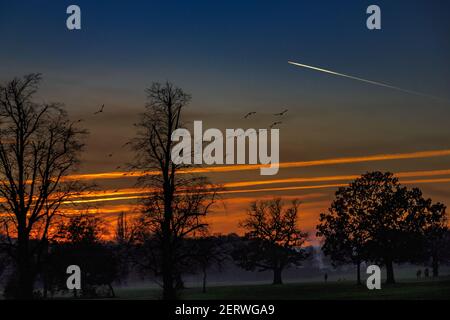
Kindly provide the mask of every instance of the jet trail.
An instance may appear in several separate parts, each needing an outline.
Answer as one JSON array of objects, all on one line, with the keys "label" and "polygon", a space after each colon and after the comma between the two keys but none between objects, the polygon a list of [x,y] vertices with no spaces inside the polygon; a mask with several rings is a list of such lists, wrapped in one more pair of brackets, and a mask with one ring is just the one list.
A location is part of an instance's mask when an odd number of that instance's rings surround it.
[{"label": "jet trail", "polygon": [[447,101],[449,100],[438,97],[427,94],[406,89],[405,89],[387,84],[366,79],[354,76],[344,74],[321,68],[303,64],[295,62],[289,61],[288,62],[289,64],[310,69],[322,72],[339,76],[367,83],[392,89],[400,91],[407,93],[421,96],[439,100],[443,100],[449,102]]}]

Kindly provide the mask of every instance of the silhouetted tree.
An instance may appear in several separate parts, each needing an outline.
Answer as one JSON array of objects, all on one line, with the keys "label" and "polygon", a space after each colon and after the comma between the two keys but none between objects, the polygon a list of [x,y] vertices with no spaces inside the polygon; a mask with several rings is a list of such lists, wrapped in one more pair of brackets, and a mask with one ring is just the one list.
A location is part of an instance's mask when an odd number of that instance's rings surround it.
[{"label": "silhouetted tree", "polygon": [[247,217],[240,225],[247,230],[243,242],[235,248],[232,255],[239,265],[247,270],[260,270],[258,271],[272,270],[274,275],[273,284],[282,284],[282,270],[292,265],[298,266],[308,256],[302,247],[308,235],[297,228],[298,201],[294,200],[289,208],[284,209],[282,200],[278,198],[268,201],[253,202],[248,211]]},{"label": "silhouetted tree", "polygon": [[125,212],[121,212],[118,217],[117,220],[115,236],[115,241],[119,244],[125,244],[131,241],[132,239],[132,229],[127,218],[127,216]]},{"label": "silhouetted tree", "polygon": [[129,220],[125,212],[121,212],[118,217],[117,220],[115,236],[115,253],[117,260],[119,264],[119,280],[125,279],[130,271],[130,267],[131,259],[130,254],[131,250],[134,240],[134,226],[133,221],[129,221]]},{"label": "silhouetted tree", "polygon": [[227,258],[227,253],[225,248],[222,244],[222,239],[218,237],[210,236],[206,236],[204,237],[196,238],[192,240],[190,245],[188,246],[193,254],[193,263],[197,265],[202,275],[202,292],[206,293],[207,273],[209,268],[216,267],[220,270],[224,262]]},{"label": "silhouetted tree", "polygon": [[49,261],[51,267],[49,271],[54,286],[63,291],[67,290],[66,285],[67,276],[66,271],[67,266],[72,265],[78,265],[81,270],[81,287],[82,296],[87,297],[97,296],[99,286],[108,286],[110,296],[115,296],[112,284],[118,277],[118,260],[115,255],[113,246],[103,241],[102,236],[106,233],[104,223],[100,218],[87,214],[83,214],[70,217],[60,225],[55,238],[57,242],[53,243]]},{"label": "silhouetted tree", "polygon": [[156,264],[157,273],[162,276],[163,299],[176,299],[175,281],[181,276],[177,265],[182,263],[178,250],[182,239],[204,229],[207,225],[200,221],[207,212],[214,199],[214,192],[205,192],[209,185],[205,179],[193,177],[189,173],[177,174],[186,165],[176,165],[171,158],[171,153],[174,143],[171,138],[173,132],[181,126],[181,118],[182,110],[190,102],[190,96],[181,89],[168,82],[164,84],[154,83],[147,91],[148,101],[145,112],[141,117],[141,121],[137,124],[138,132],[137,136],[133,143],[136,154],[133,168],[149,172],[139,182],[151,189],[155,190],[144,203],[145,211],[144,225],[148,226],[152,238],[157,240],[158,252],[160,263]]},{"label": "silhouetted tree", "polygon": [[161,252],[163,287],[163,299],[176,299],[174,284],[175,276],[173,268],[173,249],[171,223],[173,212],[173,199],[177,186],[175,176],[177,165],[172,162],[171,157],[172,142],[171,137],[173,132],[179,127],[182,108],[190,102],[190,96],[178,88],[169,83],[164,84],[154,83],[147,91],[148,100],[147,109],[138,125],[138,136],[134,142],[134,147],[137,154],[135,168],[151,171],[156,170],[161,174],[146,177],[145,183],[151,187],[155,187],[161,190],[152,198],[162,198],[162,220],[158,221],[162,248]]},{"label": "silhouetted tree", "polygon": [[[392,173],[370,172],[350,183],[349,187],[339,189],[336,195],[336,199],[333,203],[330,212],[321,216],[321,223],[318,227],[319,235],[325,236],[325,251],[330,253],[335,247],[339,250],[344,248],[343,252],[350,258],[362,256],[371,261],[384,264],[387,271],[387,283],[395,283],[393,264],[397,262],[417,261],[420,257],[421,249],[424,243],[424,231],[432,219],[433,214],[430,210],[431,200],[423,198],[421,191],[416,188],[410,190],[402,186]],[[343,241],[343,244],[336,244],[336,241]],[[332,253],[335,258],[337,253]]]},{"label": "silhouetted tree", "polygon": [[63,178],[73,171],[79,162],[79,155],[84,146],[81,140],[86,133],[69,121],[66,113],[59,104],[38,103],[32,100],[42,77],[38,74],[30,74],[20,79],[17,78],[0,86],[0,194],[4,200],[0,205],[1,211],[7,214],[1,218],[2,232],[6,239],[2,244],[12,258],[15,264],[17,289],[14,295],[19,298],[30,300],[33,296],[33,288],[43,253],[47,246],[47,236],[54,217],[58,214],[61,204],[77,191],[82,190],[78,181]]},{"label": "silhouetted tree", "polygon": [[356,265],[357,273],[357,284],[361,285],[361,277],[360,266],[366,257],[365,253],[368,236],[367,231],[361,227],[361,219],[365,219],[363,215],[357,213],[367,209],[362,202],[354,201],[354,190],[350,188],[339,188],[335,195],[335,199],[332,203],[327,213],[321,213],[319,218],[320,222],[317,226],[317,236],[323,238],[322,249],[323,253],[330,257],[333,265],[335,266],[343,264],[351,263]]}]

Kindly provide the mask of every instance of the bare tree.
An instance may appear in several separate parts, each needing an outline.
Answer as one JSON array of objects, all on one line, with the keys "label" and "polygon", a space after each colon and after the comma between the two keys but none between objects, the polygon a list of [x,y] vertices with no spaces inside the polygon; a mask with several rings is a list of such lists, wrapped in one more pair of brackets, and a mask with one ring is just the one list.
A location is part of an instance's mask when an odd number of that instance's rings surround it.
[{"label": "bare tree", "polygon": [[16,266],[17,288],[16,297],[27,299],[32,298],[34,281],[38,271],[43,252],[47,245],[47,236],[55,216],[59,213],[61,206],[74,193],[82,190],[78,182],[63,178],[76,168],[79,162],[79,156],[84,146],[82,139],[87,132],[78,128],[70,120],[60,104],[35,103],[32,96],[36,93],[41,78],[40,74],[30,74],[20,79],[18,78],[0,86],[0,194],[4,200],[0,203],[2,228],[6,240],[1,244],[12,257]]},{"label": "bare tree", "polygon": [[[83,213],[75,215],[71,215],[61,221],[55,229],[55,235],[52,239],[51,244],[51,250],[46,261],[46,272],[47,288],[52,295],[56,292],[68,292],[66,268],[70,265],[76,265],[80,267],[81,273],[81,290],[73,289],[72,292],[75,298],[81,294],[81,297],[85,298],[101,296],[105,294],[109,297],[114,297],[115,293],[112,284],[119,276],[119,260],[115,253],[114,245],[110,242],[104,240],[104,236],[108,235],[108,224],[102,219],[95,214],[87,213]],[[105,292],[105,287],[109,289]]]},{"label": "bare tree", "polygon": [[295,199],[289,208],[284,209],[282,200],[278,198],[268,201],[253,202],[250,207],[247,218],[241,224],[247,231],[244,238],[244,242],[235,249],[233,253],[233,257],[238,263],[242,267],[248,270],[258,269],[259,271],[272,270],[274,275],[273,284],[281,284],[283,280],[281,276],[283,269],[291,265],[300,265],[303,260],[307,257],[307,253],[302,247],[308,235],[301,231],[297,226],[298,203]]},{"label": "bare tree", "polygon": [[207,236],[192,239],[190,247],[194,253],[193,258],[193,264],[196,264],[198,269],[202,275],[202,292],[206,294],[206,287],[207,281],[208,269],[215,267],[220,271],[221,271],[224,264],[228,257],[228,253],[224,245],[222,237]]},{"label": "bare tree", "polygon": [[122,211],[117,218],[117,221],[115,233],[114,237],[116,242],[120,245],[127,244],[130,240],[132,236],[132,230],[128,220],[127,217],[126,213]]},{"label": "bare tree", "polygon": [[176,299],[176,283],[180,278],[180,271],[184,255],[180,250],[184,238],[204,230],[206,225],[201,218],[205,216],[214,200],[215,194],[214,187],[204,178],[193,176],[185,172],[179,173],[183,166],[174,163],[171,158],[171,152],[173,145],[171,138],[174,131],[181,127],[181,116],[183,108],[187,106],[191,97],[181,89],[168,82],[164,84],[155,83],[147,90],[148,102],[141,121],[138,125],[138,134],[132,145],[137,153],[133,168],[149,172],[139,182],[144,185],[155,190],[144,203],[144,209],[142,223],[145,228],[144,233],[147,239],[153,239],[152,249],[148,256],[149,261],[154,261],[153,271],[162,277],[163,299]]}]

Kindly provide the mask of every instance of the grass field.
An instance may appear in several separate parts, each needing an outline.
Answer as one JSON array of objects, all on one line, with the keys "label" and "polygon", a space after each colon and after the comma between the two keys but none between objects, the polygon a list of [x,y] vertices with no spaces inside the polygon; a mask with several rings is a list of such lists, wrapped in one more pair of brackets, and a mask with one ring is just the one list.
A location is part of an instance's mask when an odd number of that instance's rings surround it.
[{"label": "grass field", "polygon": [[[248,300],[248,299],[289,300],[343,300],[400,299],[441,299],[450,300],[450,278],[443,278],[438,280],[426,280],[421,281],[411,280],[406,280],[394,285],[382,285],[382,290],[369,290],[364,286],[357,286],[352,282],[348,281],[344,282],[314,283],[292,283],[281,285],[249,285],[219,286],[207,288],[207,293],[202,293],[200,288],[189,288],[184,290],[181,294],[181,299],[191,300],[225,299]],[[160,291],[156,289],[143,289],[124,288],[116,290],[117,299],[159,299],[160,295]]]}]

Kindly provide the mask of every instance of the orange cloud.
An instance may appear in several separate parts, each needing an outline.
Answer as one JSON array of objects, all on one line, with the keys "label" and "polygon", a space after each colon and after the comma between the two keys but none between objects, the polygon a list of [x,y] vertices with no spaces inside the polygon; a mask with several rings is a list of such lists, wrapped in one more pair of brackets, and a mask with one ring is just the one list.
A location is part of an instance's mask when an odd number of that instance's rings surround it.
[{"label": "orange cloud", "polygon": [[[300,183],[338,181],[347,181],[355,179],[360,175],[340,175],[336,176],[324,176],[320,177],[273,179],[235,182],[223,183],[224,190],[218,191],[219,194],[231,194],[250,193],[280,191],[303,190],[315,189],[334,188],[348,185],[345,183],[339,183],[327,184],[277,187],[252,189],[240,189],[230,190],[229,188],[247,187],[254,186],[273,184]],[[83,194],[74,196],[73,199],[82,198],[79,200],[72,200],[66,202],[68,203],[83,203],[111,201],[128,200],[144,198],[146,195],[155,190],[150,188],[126,188],[115,190],[107,190],[99,192],[87,192]],[[450,169],[437,170],[402,172],[395,175],[400,178],[419,177],[446,175],[450,175]],[[406,184],[425,183],[442,183],[449,182],[450,178],[437,178],[433,179],[405,180],[401,182]],[[84,199],[91,197],[96,199]]]},{"label": "orange cloud", "polygon": [[[248,181],[229,182],[221,185],[226,189],[216,192],[220,194],[229,194],[252,193],[280,191],[305,190],[314,189],[333,188],[345,186],[347,183],[338,183],[311,185],[291,186],[284,186],[268,188],[232,189],[237,188],[275,184],[305,183],[318,182],[343,181],[347,181],[355,179],[360,175],[337,175],[335,176],[303,177],[279,179],[254,180]],[[144,198],[149,193],[156,189],[150,188],[123,188],[123,189],[96,191],[88,191],[70,196],[69,200],[63,203],[68,204],[93,203],[99,202],[122,201]],[[443,169],[441,170],[426,170],[396,173],[396,176],[400,178],[422,177],[435,176],[450,175],[450,169]],[[402,180],[406,184],[429,183],[443,183],[450,182],[450,178],[435,178],[431,179]],[[6,201],[0,198],[0,202]]]},{"label": "orange cloud", "polygon": [[[381,154],[365,156],[336,158],[317,160],[305,161],[285,162],[279,163],[280,168],[308,167],[338,164],[343,164],[367,162],[378,161],[409,159],[428,158],[433,157],[450,156],[450,149],[444,149],[446,150],[422,151],[406,153]],[[85,174],[71,175],[64,178],[66,180],[84,180],[107,179],[116,179],[132,177],[138,177],[148,175],[158,175],[160,171],[139,171],[131,172],[120,171],[116,172],[112,172]],[[179,173],[208,173],[227,172],[238,171],[257,170],[264,167],[268,167],[268,165],[256,164],[252,165],[239,165],[213,166],[180,170]]]}]

